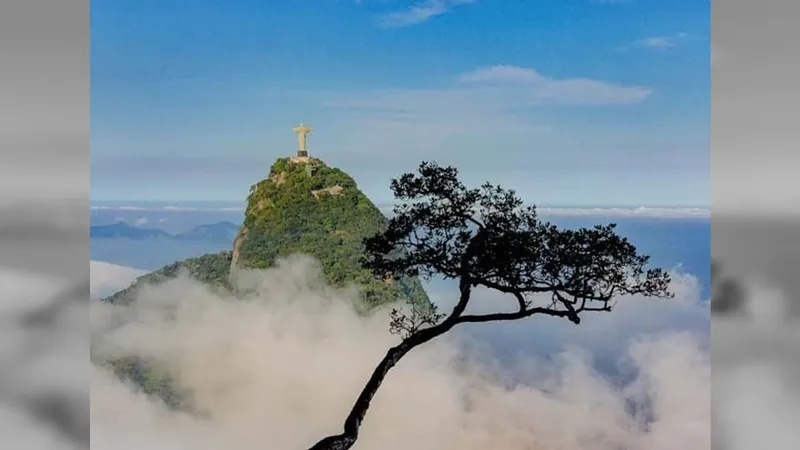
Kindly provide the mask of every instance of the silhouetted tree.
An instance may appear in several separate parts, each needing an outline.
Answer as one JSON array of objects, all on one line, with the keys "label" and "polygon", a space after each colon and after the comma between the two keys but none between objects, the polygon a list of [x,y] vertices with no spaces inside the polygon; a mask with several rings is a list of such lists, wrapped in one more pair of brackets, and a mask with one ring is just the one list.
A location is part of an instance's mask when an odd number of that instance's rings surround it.
[{"label": "silhouetted tree", "polygon": [[[414,308],[409,311],[393,310],[391,332],[402,334],[402,342],[388,350],[373,372],[345,420],[342,433],[321,439],[311,450],[346,450],[354,445],[371,401],[391,368],[412,349],[448,332],[458,324],[516,320],[538,315],[560,317],[579,325],[582,312],[612,311],[611,301],[619,295],[672,296],[668,291],[669,275],[660,269],[645,270],[649,257],[639,254],[633,245],[615,233],[615,224],[575,230],[561,229],[540,220],[534,206],[525,206],[515,192],[488,184],[469,190],[459,181],[457,169],[423,162],[415,174],[405,174],[391,182],[391,187],[398,204],[385,232],[365,240],[365,256],[362,262],[378,277],[420,276],[427,279],[434,275],[459,281],[459,300],[449,314],[440,314],[436,308],[425,310]],[[467,311],[473,289],[481,286],[510,295],[514,310],[480,314]]]}]

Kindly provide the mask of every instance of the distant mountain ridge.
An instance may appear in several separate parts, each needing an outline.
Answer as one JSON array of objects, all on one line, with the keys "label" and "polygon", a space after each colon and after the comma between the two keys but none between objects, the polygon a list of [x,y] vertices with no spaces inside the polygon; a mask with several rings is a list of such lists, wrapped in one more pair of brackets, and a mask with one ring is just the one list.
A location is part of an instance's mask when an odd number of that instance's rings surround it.
[{"label": "distant mountain ridge", "polygon": [[133,226],[124,222],[119,222],[109,225],[96,225],[90,227],[90,238],[96,239],[119,238],[125,238],[134,240],[157,239],[162,239],[184,241],[202,241],[230,243],[235,237],[239,226],[229,221],[222,221],[216,223],[200,225],[182,233],[172,234],[158,228],[146,228]]}]

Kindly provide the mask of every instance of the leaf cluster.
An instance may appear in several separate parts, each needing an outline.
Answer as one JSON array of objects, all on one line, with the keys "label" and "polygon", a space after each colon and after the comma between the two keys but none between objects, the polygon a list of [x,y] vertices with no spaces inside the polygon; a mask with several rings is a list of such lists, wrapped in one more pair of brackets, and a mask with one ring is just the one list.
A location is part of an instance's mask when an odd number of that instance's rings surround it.
[{"label": "leaf cluster", "polygon": [[[519,319],[538,313],[564,317],[577,324],[584,311],[611,311],[613,298],[624,295],[668,297],[669,275],[661,269],[647,269],[649,257],[638,253],[634,245],[616,232],[614,224],[576,229],[561,229],[539,218],[535,206],[526,205],[514,191],[487,183],[469,190],[458,178],[458,171],[452,167],[441,167],[434,163],[422,162],[416,174],[409,173],[392,180],[391,189],[399,202],[384,232],[366,239],[363,265],[378,276],[410,277],[417,276],[428,278],[435,276],[459,280],[462,292],[481,286],[512,295],[517,301],[517,312],[462,317],[466,304],[452,314],[461,322]],[[550,296],[549,305],[533,308],[532,297],[537,294]]]}]

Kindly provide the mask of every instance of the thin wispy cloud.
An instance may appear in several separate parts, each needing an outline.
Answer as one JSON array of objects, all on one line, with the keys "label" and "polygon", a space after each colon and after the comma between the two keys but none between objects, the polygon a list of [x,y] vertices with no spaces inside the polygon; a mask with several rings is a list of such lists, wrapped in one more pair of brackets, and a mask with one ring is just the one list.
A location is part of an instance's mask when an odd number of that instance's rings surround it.
[{"label": "thin wispy cloud", "polygon": [[317,101],[321,101],[335,119],[329,126],[341,130],[348,130],[340,142],[329,144],[348,149],[364,149],[360,152],[367,158],[375,147],[382,149],[384,153],[391,153],[388,148],[406,149],[402,157],[409,157],[408,148],[422,155],[431,152],[445,152],[465,145],[463,141],[468,139],[472,144],[481,140],[497,144],[499,138],[508,148],[517,148],[532,139],[542,142],[541,138],[553,132],[553,125],[544,113],[546,107],[625,107],[643,102],[651,95],[651,89],[643,86],[626,85],[589,78],[552,78],[531,68],[508,65],[499,65],[481,68],[454,76],[449,85],[434,88],[426,87],[396,88],[350,91],[306,92]]},{"label": "thin wispy cloud", "polygon": [[663,50],[675,47],[686,41],[691,36],[687,33],[683,32],[680,32],[669,35],[655,36],[646,37],[625,45],[619,47],[618,50],[623,51],[633,48],[643,48],[659,50]]},{"label": "thin wispy cloud", "polygon": [[[515,111],[529,107],[555,105],[566,106],[605,106],[637,104],[647,99],[652,91],[647,87],[623,85],[590,78],[570,78],[558,79],[545,76],[534,69],[508,65],[499,65],[478,69],[459,75],[448,88],[410,88],[321,94],[328,97],[326,104],[329,108],[387,118],[400,122],[423,122],[457,116],[460,123],[464,123],[464,116],[471,111],[481,115],[480,119],[501,118],[500,123],[507,123]],[[499,120],[483,121],[484,127]]]},{"label": "thin wispy cloud", "polygon": [[93,298],[101,298],[110,295],[119,290],[130,285],[136,278],[145,274],[146,272],[138,269],[100,261],[90,261],[90,271],[91,275],[90,296]]},{"label": "thin wispy cloud", "polygon": [[497,65],[479,69],[462,75],[458,80],[463,84],[481,86],[505,86],[517,89],[526,97],[528,102],[544,104],[577,105],[590,106],[632,104],[643,102],[651,93],[651,89],[639,86],[626,86],[589,78],[571,78],[557,79],[544,76],[534,69],[508,65]]},{"label": "thin wispy cloud", "polygon": [[378,19],[380,25],[389,28],[398,28],[410,26],[422,23],[436,17],[452,11],[455,7],[466,4],[474,3],[478,0],[424,0],[426,1],[417,2],[405,9],[392,12],[380,15]]}]

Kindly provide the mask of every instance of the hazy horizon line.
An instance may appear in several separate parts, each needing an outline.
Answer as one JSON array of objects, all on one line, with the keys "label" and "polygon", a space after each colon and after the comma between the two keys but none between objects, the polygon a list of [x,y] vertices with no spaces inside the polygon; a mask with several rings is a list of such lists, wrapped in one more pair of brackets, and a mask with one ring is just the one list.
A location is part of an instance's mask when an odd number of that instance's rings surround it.
[{"label": "hazy horizon line", "polygon": [[[692,206],[609,206],[604,205],[592,206],[537,205],[538,212],[543,215],[578,216],[616,216],[639,217],[668,218],[711,218],[711,208]],[[216,201],[211,202],[195,201],[178,202],[158,201],[142,201],[138,202],[128,201],[96,201],[90,203],[90,211],[130,211],[153,212],[243,212],[247,203]],[[389,202],[375,204],[381,211],[390,212],[394,204]]]}]

